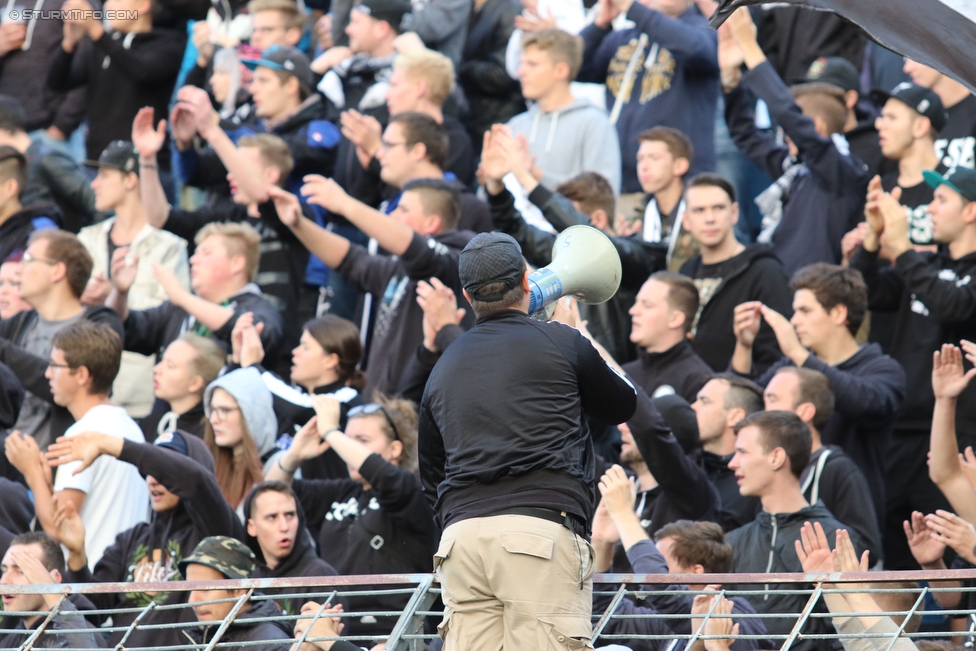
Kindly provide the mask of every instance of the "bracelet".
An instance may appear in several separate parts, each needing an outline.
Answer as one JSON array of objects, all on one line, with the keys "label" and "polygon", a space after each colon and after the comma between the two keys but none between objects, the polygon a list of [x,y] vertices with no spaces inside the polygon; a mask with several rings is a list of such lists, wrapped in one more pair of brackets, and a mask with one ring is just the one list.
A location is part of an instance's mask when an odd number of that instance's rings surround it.
[{"label": "bracelet", "polygon": [[325,440],[328,436],[330,434],[333,432],[337,432],[342,433],[342,430],[338,428],[331,428],[325,432],[321,435],[322,440]]},{"label": "bracelet", "polygon": [[155,164],[141,164],[141,162],[139,166],[141,170],[142,169],[158,169],[158,166]]},{"label": "bracelet", "polygon": [[289,470],[285,468],[281,462],[281,457],[279,457],[277,461],[277,464],[280,470],[284,472],[289,475],[293,475],[296,473],[297,469],[293,470]]}]

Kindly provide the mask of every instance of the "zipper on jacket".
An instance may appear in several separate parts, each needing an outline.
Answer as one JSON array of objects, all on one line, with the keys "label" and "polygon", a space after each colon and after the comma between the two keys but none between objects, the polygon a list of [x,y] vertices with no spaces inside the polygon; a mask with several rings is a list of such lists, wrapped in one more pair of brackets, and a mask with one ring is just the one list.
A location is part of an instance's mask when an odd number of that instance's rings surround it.
[{"label": "zipper on jacket", "polygon": [[[771,519],[772,529],[771,544],[767,564],[766,573],[770,573],[774,558],[774,553],[778,531],[778,525],[775,513],[771,514]],[[769,584],[765,584],[764,589],[764,601],[769,600]]]}]

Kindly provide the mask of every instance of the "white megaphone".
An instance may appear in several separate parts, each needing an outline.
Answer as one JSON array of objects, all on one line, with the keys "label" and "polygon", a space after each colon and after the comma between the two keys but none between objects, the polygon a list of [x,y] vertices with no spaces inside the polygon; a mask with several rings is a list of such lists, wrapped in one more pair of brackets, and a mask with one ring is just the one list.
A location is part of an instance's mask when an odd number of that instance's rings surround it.
[{"label": "white megaphone", "polygon": [[553,245],[552,260],[550,264],[531,273],[528,277],[531,295],[528,314],[535,314],[563,296],[570,295],[587,304],[601,304],[613,297],[620,285],[622,269],[619,254],[609,238],[599,230],[591,226],[574,225],[561,232]]}]

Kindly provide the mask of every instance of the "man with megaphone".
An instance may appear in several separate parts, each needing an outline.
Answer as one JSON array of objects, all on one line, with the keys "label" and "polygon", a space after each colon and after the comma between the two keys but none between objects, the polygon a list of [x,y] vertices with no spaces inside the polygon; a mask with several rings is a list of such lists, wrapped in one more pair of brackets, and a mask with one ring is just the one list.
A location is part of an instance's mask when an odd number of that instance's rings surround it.
[{"label": "man with megaphone", "polygon": [[531,640],[546,640],[550,649],[570,649],[589,642],[594,551],[587,538],[592,516],[593,447],[582,417],[584,411],[614,425],[630,418],[636,407],[636,391],[627,379],[610,368],[590,342],[574,328],[529,317],[534,294],[545,298],[575,291],[556,264],[530,279],[519,245],[508,234],[484,233],[472,238],[459,257],[459,274],[464,293],[478,317],[475,326],[448,347],[432,372],[421,403],[419,441],[421,480],[444,531],[434,560],[446,607],[441,629],[445,651],[541,648]]}]

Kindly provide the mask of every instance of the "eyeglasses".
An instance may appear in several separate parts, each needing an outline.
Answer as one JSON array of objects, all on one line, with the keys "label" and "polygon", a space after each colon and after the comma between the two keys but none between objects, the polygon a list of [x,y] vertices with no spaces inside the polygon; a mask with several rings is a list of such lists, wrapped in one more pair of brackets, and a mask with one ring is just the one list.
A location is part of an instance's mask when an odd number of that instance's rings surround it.
[{"label": "eyeglasses", "polygon": [[71,369],[76,368],[68,364],[60,364],[49,360],[48,368],[56,368]]},{"label": "eyeglasses", "polygon": [[28,264],[32,262],[40,262],[54,266],[59,262],[51,259],[36,257],[29,253],[25,252],[22,257],[22,264]]},{"label": "eyeglasses", "polygon": [[397,427],[387,411],[382,405],[375,403],[357,406],[350,409],[347,415],[349,419],[360,416],[370,416],[380,411],[386,419],[392,430],[394,435],[394,440],[402,440],[399,434]]},{"label": "eyeglasses", "polygon": [[210,410],[211,414],[211,420],[223,421],[233,412],[240,411],[240,407],[214,407],[212,406]]},{"label": "eyeglasses", "polygon": [[391,142],[381,139],[380,143],[382,148],[388,150],[400,146],[405,146],[407,147],[412,146],[412,143],[405,142]]}]

